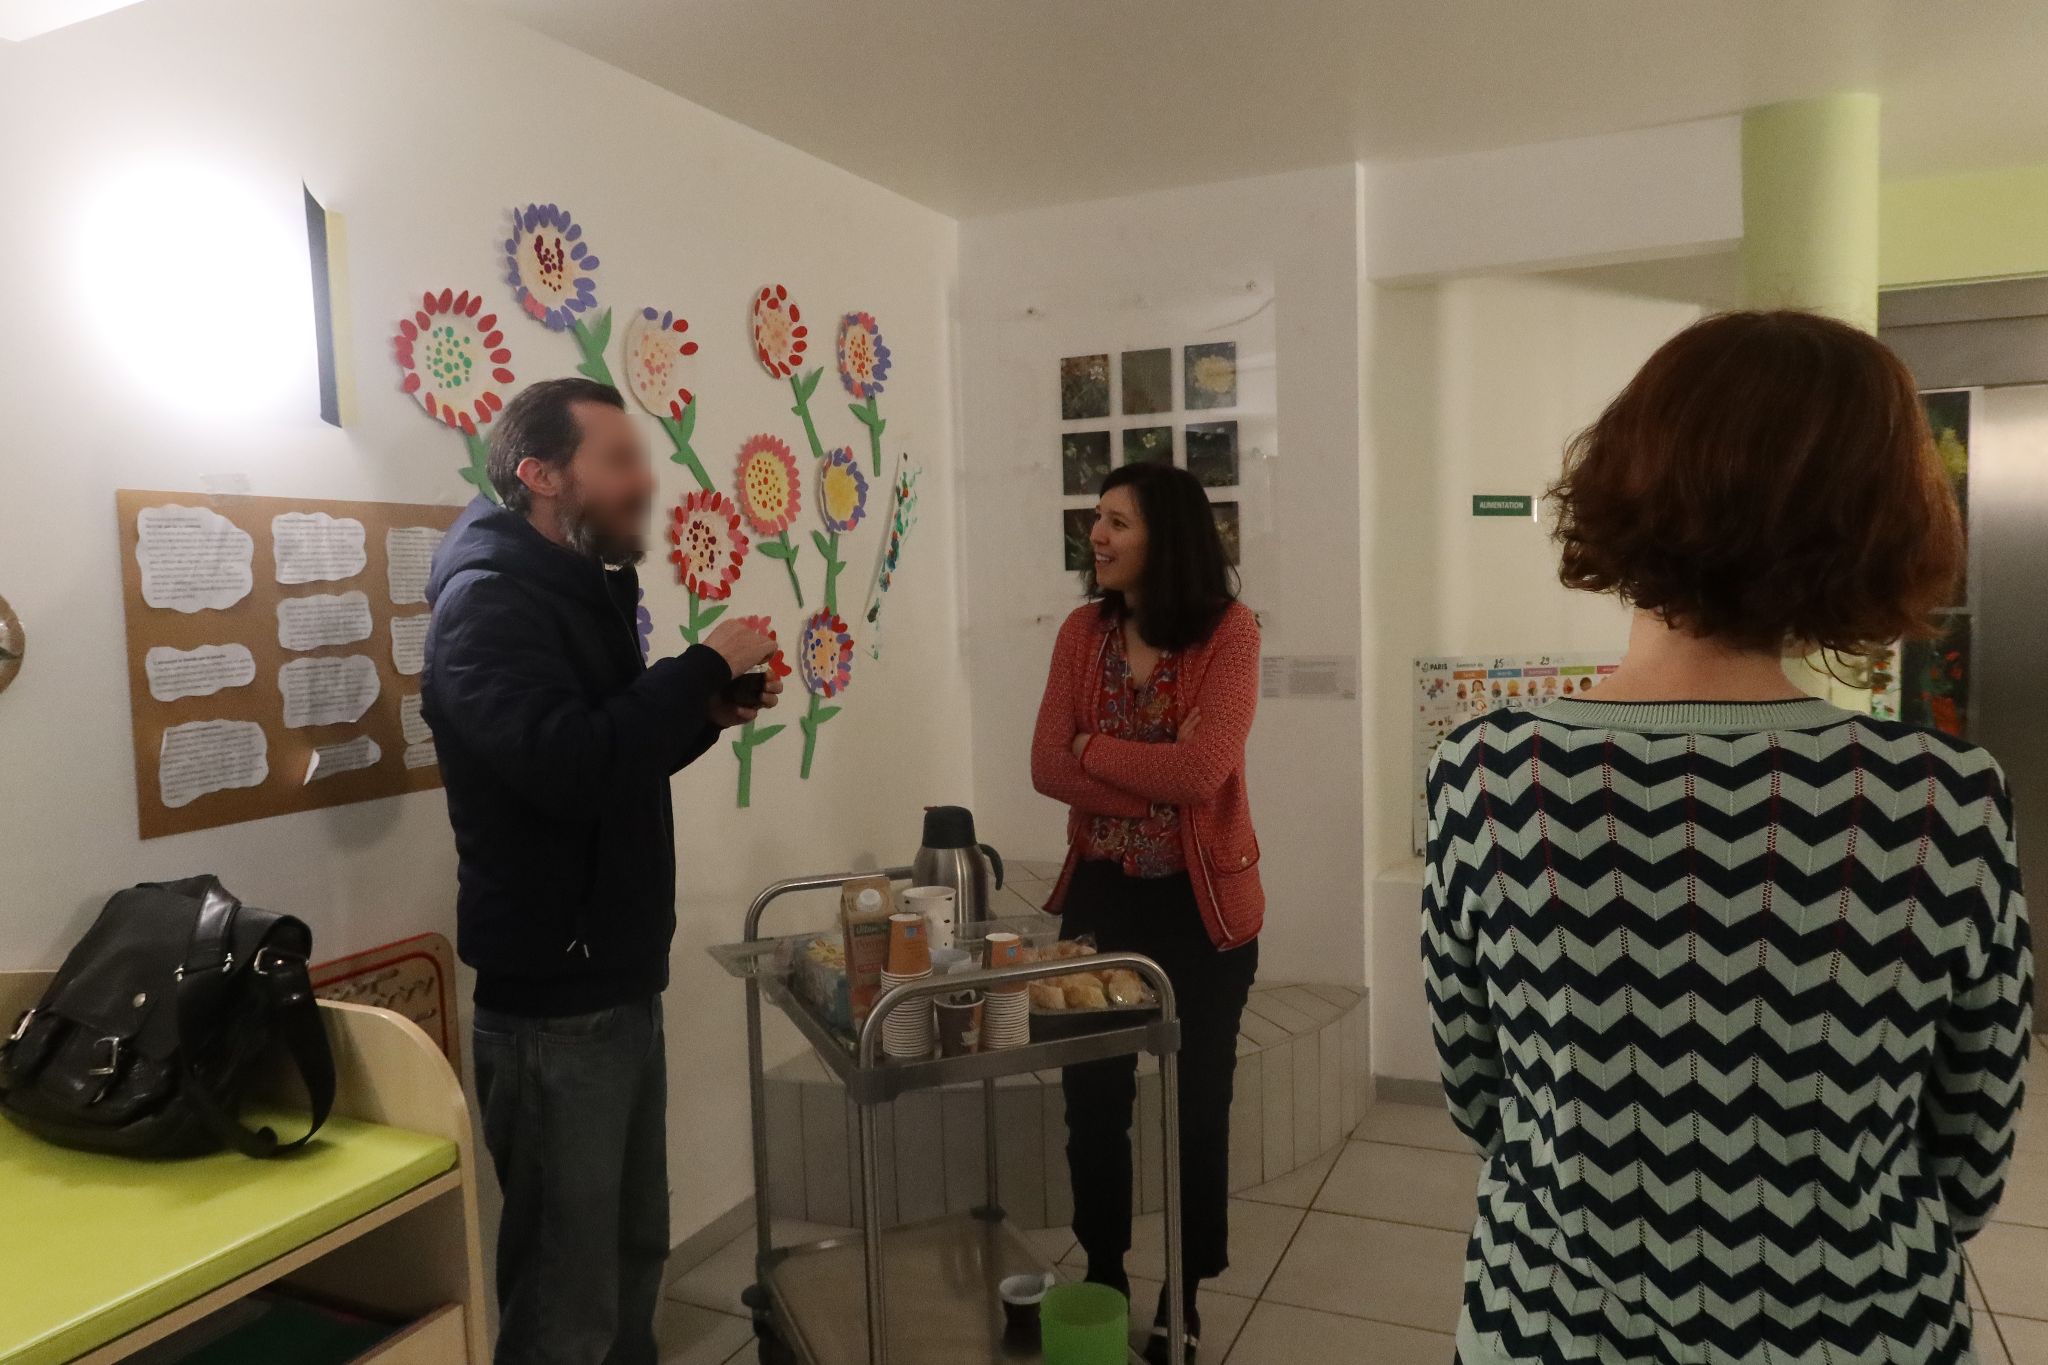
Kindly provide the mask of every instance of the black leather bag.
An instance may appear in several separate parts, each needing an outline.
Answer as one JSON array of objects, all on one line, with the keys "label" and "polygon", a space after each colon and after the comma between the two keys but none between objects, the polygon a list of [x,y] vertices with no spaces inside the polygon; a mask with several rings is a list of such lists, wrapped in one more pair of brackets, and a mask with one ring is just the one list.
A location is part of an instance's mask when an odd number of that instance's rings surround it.
[{"label": "black leather bag", "polygon": [[[333,1062],[309,978],[310,930],[298,919],[242,905],[210,875],[170,883],[138,885],[115,895],[68,957],[41,1002],[21,1017],[0,1049],[0,1113],[43,1139],[69,1147],[139,1156],[189,1155],[231,1147],[259,1158],[301,1146],[321,1127],[331,1107],[335,1086]],[[276,1043],[283,1043],[305,1084],[312,1106],[310,1131],[286,1144],[269,1128],[250,1130],[239,1119],[243,1094]]]}]

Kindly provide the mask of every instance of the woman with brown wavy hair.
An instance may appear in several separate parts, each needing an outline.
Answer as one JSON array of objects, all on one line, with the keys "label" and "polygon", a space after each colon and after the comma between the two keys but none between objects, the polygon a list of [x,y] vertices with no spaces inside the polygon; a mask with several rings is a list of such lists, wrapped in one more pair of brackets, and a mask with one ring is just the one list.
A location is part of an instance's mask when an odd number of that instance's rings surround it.
[{"label": "woman with brown wavy hair", "polygon": [[1566,585],[1617,596],[1636,610],[1623,666],[1590,694],[1475,720],[1447,738],[1432,765],[1424,937],[1426,987],[1452,1115],[1485,1155],[1457,1344],[1463,1362],[1961,1362],[1973,1359],[1959,1249],[1996,1207],[2013,1143],[2029,1036],[2032,969],[2007,786],[1991,756],[1966,742],[1807,698],[1786,679],[1784,658],[1816,649],[1868,656],[1902,637],[1929,635],[1964,561],[1960,520],[1908,371],[1873,337],[1811,314],[1732,314],[1700,322],[1665,344],[1572,448],[1552,499]]}]

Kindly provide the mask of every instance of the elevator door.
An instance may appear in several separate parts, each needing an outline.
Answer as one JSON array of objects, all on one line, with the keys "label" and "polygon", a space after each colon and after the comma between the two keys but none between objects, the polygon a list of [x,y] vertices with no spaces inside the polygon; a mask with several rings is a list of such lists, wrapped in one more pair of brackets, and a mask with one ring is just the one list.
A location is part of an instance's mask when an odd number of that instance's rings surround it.
[{"label": "elevator door", "polygon": [[2028,385],[1984,390],[1971,420],[1969,503],[1972,545],[1973,596],[1976,607],[1971,737],[1991,750],[2006,770],[2016,802],[2023,878],[2037,905],[2048,905],[2048,385]]}]

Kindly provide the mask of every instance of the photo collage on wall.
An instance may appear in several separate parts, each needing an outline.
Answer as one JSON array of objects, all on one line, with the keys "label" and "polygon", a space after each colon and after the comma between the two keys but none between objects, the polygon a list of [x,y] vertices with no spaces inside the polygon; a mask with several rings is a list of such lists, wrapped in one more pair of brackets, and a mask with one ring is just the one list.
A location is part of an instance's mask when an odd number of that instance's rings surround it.
[{"label": "photo collage on wall", "polygon": [[1207,490],[1230,563],[1239,564],[1242,553],[1239,362],[1237,341],[1210,342],[1069,356],[1060,359],[1061,477],[1064,567],[1082,573],[1090,567],[1094,504],[1103,481],[1117,465],[1153,462],[1186,467]]},{"label": "photo collage on wall", "polygon": [[[1973,670],[1973,602],[1970,576],[1967,571],[1948,609],[1939,614],[1942,631],[1935,639],[1902,642],[1875,668],[1872,678],[1872,713],[1879,718],[1896,719],[1966,739],[1969,735],[1971,685]],[[1939,455],[1949,476],[1967,529],[1969,502],[1970,425],[1974,390],[1949,390],[1924,393],[1922,399]]]}]

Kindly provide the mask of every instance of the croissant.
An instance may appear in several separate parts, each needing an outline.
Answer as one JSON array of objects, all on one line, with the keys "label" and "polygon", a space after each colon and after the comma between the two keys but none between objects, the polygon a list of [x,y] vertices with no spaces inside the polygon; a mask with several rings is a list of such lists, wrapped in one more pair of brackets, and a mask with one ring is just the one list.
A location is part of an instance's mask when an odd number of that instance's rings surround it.
[{"label": "croissant", "polygon": [[1107,1009],[1108,1001],[1101,985],[1092,979],[1081,977],[1059,978],[1066,1005],[1069,1009]]},{"label": "croissant", "polygon": [[1067,1008],[1065,995],[1055,981],[1033,981],[1028,984],[1031,1008],[1047,1011],[1061,1011]]}]

